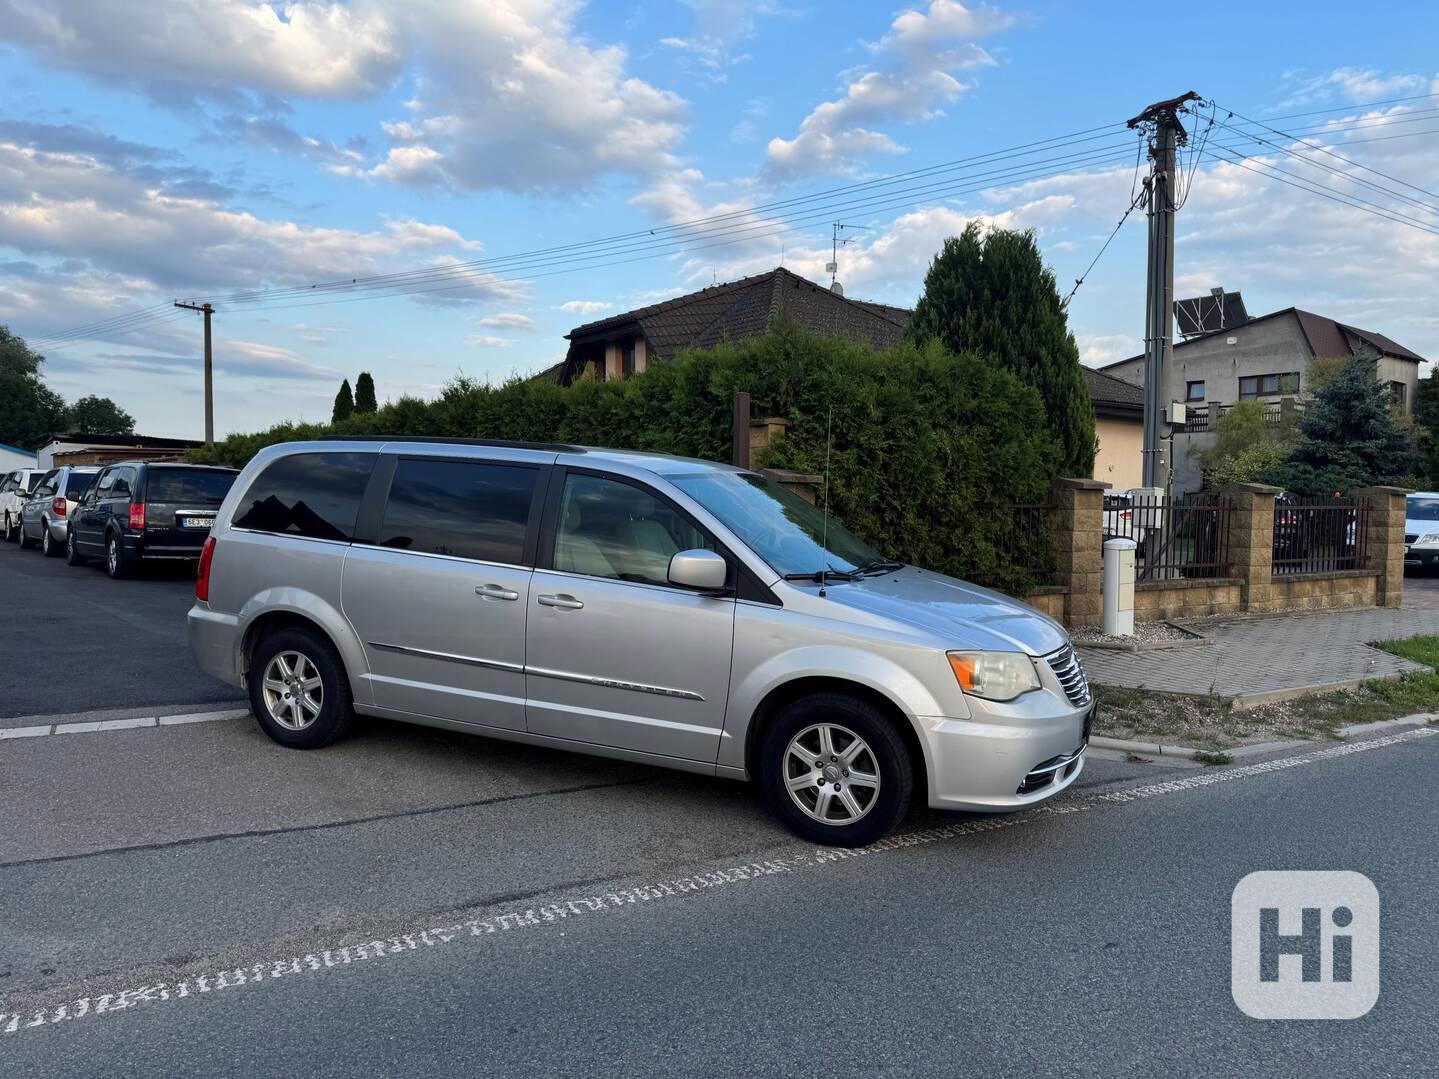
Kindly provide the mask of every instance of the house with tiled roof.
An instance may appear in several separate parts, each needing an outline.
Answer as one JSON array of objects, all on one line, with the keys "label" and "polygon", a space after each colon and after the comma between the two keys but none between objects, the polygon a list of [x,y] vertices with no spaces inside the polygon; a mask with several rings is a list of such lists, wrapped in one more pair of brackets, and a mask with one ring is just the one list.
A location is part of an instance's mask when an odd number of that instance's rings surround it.
[{"label": "house with tiled roof", "polygon": [[[1174,306],[1181,330],[1193,331],[1175,344],[1165,400],[1185,403],[1187,426],[1175,432],[1172,459],[1175,491],[1196,491],[1202,482],[1193,453],[1213,443],[1213,425],[1236,401],[1255,400],[1267,405],[1267,414],[1278,424],[1283,410],[1299,400],[1307,389],[1311,364],[1317,359],[1362,357],[1373,362],[1376,378],[1386,386],[1396,410],[1411,413],[1424,358],[1385,335],[1294,307],[1250,318],[1241,304],[1192,309],[1181,316],[1181,301]],[[1103,366],[1100,372],[1143,387],[1145,359],[1141,354]]]},{"label": "house with tiled roof", "polygon": [[619,378],[646,370],[650,363],[668,361],[685,349],[699,349],[764,335],[775,321],[786,320],[813,334],[838,335],[882,349],[899,344],[911,314],[909,310],[847,298],[838,290],[819,285],[782,268],[718,285],[575,327],[567,336],[569,345],[565,361],[553,373],[562,384],[569,384],[589,367],[603,378]]},{"label": "house with tiled roof", "polygon": [[1082,371],[1087,390],[1095,412],[1095,427],[1098,446],[1092,478],[1110,483],[1114,490],[1127,490],[1142,485],[1143,418],[1144,394],[1140,386],[1093,368],[1084,367]]},{"label": "house with tiled roof", "polygon": [[[569,384],[588,370],[601,378],[616,379],[646,370],[650,364],[672,360],[679,352],[762,336],[776,320],[785,319],[814,334],[838,334],[881,350],[900,344],[912,310],[846,297],[840,290],[816,284],[782,267],[768,272],[711,287],[575,327],[567,336],[569,346],[565,361],[535,376]],[[1143,406],[1142,389],[1122,379],[1085,367],[1084,378],[1095,409],[1099,449],[1093,477],[1110,482],[1117,490],[1138,486]]]}]

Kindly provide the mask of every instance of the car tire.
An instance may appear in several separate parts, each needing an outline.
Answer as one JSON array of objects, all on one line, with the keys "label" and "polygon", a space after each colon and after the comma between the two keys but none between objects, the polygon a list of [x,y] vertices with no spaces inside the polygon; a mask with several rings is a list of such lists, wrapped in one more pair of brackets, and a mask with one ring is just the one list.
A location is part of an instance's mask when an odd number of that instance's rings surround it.
[{"label": "car tire", "polygon": [[[856,847],[874,842],[892,830],[908,812],[914,783],[914,769],[909,749],[890,716],[864,699],[840,693],[822,693],[799,699],[786,707],[764,733],[759,758],[760,781],[769,808],[789,829],[809,841],[832,846]],[[864,774],[864,783],[853,777]]]},{"label": "car tire", "polygon": [[73,528],[67,531],[66,560],[68,565],[73,567],[84,566],[89,559],[79,553]]},{"label": "car tire", "polygon": [[105,548],[106,554],[106,572],[111,579],[118,580],[128,577],[132,571],[132,562],[120,542],[118,535],[112,533],[107,536]]},{"label": "car tire", "polygon": [[[252,710],[261,727],[272,740],[289,748],[312,749],[328,746],[348,734],[354,722],[353,701],[348,677],[335,647],[321,634],[307,628],[284,629],[264,638],[256,648],[251,660],[247,682]],[[299,696],[285,697],[290,690],[304,692]],[[316,688],[321,692],[316,702],[314,695]]]},{"label": "car tire", "polygon": [[58,557],[64,553],[62,549],[54,540],[50,526],[46,523],[42,528],[42,535],[40,544],[42,554],[46,557]]},{"label": "car tire", "polygon": [[3,524],[3,537],[5,542],[12,543],[18,542],[19,534],[19,528],[18,521],[14,520],[6,513]]},{"label": "car tire", "polygon": [[25,532],[22,518],[20,525],[18,541],[19,545],[22,549],[32,549],[37,545],[37,541],[30,538]]}]

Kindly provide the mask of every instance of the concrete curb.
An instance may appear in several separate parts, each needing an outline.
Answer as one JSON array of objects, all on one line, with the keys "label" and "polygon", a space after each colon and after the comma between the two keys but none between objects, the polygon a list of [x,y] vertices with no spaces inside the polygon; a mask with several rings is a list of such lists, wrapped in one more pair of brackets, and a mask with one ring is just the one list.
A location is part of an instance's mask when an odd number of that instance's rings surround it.
[{"label": "concrete curb", "polygon": [[[1194,760],[1202,753],[1223,753],[1236,759],[1256,756],[1316,744],[1314,740],[1281,740],[1250,744],[1215,750],[1174,744],[1155,743],[1098,736],[1091,736],[1089,744],[1093,747],[1146,755]],[[1406,726],[1422,726],[1439,723],[1439,713],[1418,713],[1396,719],[1342,727],[1336,732],[1340,740],[1394,729]]]}]

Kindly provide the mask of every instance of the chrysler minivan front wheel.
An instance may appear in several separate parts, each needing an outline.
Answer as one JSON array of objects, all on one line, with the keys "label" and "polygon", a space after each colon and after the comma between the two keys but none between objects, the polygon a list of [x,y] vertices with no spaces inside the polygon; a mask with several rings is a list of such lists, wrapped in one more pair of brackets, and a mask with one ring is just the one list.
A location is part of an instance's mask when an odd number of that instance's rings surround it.
[{"label": "chrysler minivan front wheel", "polygon": [[866,701],[848,695],[824,693],[800,699],[787,707],[766,732],[761,750],[760,777],[769,807],[789,828],[806,839],[829,845],[858,846],[873,842],[892,830],[907,812],[913,785],[913,767],[908,749],[889,716]]},{"label": "chrysler minivan front wheel", "polygon": [[275,741],[290,748],[307,749],[324,747],[346,735],[353,720],[352,699],[348,679],[340,659],[330,642],[314,631],[298,628],[282,630],[264,638],[254,651],[247,681],[252,709],[262,728]]}]

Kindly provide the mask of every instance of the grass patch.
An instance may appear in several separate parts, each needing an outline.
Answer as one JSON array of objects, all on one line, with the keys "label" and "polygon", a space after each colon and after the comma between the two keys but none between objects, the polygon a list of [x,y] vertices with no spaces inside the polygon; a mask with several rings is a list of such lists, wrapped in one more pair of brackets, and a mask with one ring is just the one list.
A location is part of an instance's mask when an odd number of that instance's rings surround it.
[{"label": "grass patch", "polygon": [[1198,751],[1194,756],[1195,760],[1206,765],[1225,765],[1234,763],[1234,758],[1230,753],[1211,751]]},{"label": "grass patch", "polygon": [[1416,713],[1439,712],[1439,635],[1419,636],[1375,643],[1375,647],[1431,668],[1396,679],[1369,682],[1353,690],[1318,695],[1238,711],[1216,696],[1194,696],[1103,686],[1093,687],[1099,706],[1095,732],[1109,737],[1175,742],[1223,756],[1222,750],[1242,744],[1280,739],[1335,739],[1339,727],[1392,719]]}]

